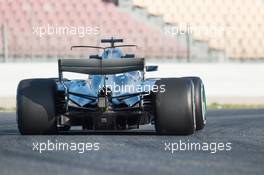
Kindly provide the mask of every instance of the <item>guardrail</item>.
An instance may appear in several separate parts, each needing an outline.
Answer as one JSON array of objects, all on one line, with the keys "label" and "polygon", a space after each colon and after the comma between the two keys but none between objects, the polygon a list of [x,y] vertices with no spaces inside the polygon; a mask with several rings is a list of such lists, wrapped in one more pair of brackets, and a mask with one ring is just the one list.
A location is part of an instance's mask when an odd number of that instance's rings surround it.
[{"label": "guardrail", "polygon": [[[170,77],[193,76],[199,76],[203,79],[206,89],[207,96],[211,99],[215,97],[226,98],[237,98],[239,99],[248,97],[259,98],[264,98],[264,83],[263,79],[264,71],[264,63],[260,63],[256,64],[252,63],[246,63],[242,64],[238,63],[183,63],[165,62],[149,60],[147,63],[159,66],[159,71],[147,73],[145,77]],[[0,76],[1,84],[0,97],[15,97],[17,85],[21,79],[32,78],[58,77],[57,62],[52,63],[0,63]],[[87,75],[73,74],[66,75],[64,77],[75,78],[87,78]]]}]

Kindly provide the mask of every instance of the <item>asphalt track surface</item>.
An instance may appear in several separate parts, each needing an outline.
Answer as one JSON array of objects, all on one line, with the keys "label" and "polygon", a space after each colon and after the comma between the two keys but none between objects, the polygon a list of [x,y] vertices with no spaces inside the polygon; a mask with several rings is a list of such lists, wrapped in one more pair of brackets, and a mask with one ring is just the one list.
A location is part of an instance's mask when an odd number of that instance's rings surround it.
[{"label": "asphalt track surface", "polygon": [[[201,175],[224,174],[244,174],[246,175],[263,174],[264,170],[264,110],[261,109],[257,110],[216,110],[208,112],[207,125],[205,129],[190,136],[161,136],[154,133],[153,127],[149,126],[145,126],[139,130],[135,130],[131,132],[113,132],[109,133],[103,132],[90,133],[76,131],[55,136],[22,136],[17,132],[15,117],[15,113],[0,113],[0,174],[3,175],[31,175],[39,174],[43,175],[56,174],[77,175],[118,174],[122,175],[133,174],[149,174],[153,175],[176,174],[197,174]],[[88,151],[82,154],[75,151],[48,151],[40,153],[33,149],[33,142],[46,142],[49,140],[55,142],[89,142],[93,143],[98,142],[101,148],[97,151]],[[209,151],[176,151],[172,154],[169,150],[165,151],[165,143],[179,143],[179,141],[185,142],[202,143],[225,143],[230,142],[233,148],[229,151],[219,151],[213,154]]]}]

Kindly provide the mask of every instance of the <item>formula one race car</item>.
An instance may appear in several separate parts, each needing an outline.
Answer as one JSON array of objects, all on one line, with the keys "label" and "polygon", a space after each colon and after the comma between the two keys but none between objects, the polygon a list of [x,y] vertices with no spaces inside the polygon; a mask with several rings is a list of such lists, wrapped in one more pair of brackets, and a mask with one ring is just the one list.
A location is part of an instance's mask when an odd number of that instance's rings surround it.
[{"label": "formula one race car", "polygon": [[[20,82],[17,89],[17,120],[18,128],[21,134],[55,134],[61,131],[69,131],[72,126],[82,126],[82,130],[118,130],[135,129],[144,124],[154,124],[157,134],[179,134],[184,135],[191,134],[196,130],[202,130],[205,124],[206,102],[204,87],[201,79],[197,77],[163,78],[157,78],[145,79],[145,72],[156,71],[158,66],[145,66],[143,58],[135,58],[135,54],[123,54],[120,49],[123,47],[133,47],[136,45],[116,45],[117,42],[123,42],[123,39],[102,39],[101,43],[110,43],[110,47],[84,46],[72,46],[72,48],[91,48],[102,49],[102,54],[98,55],[90,55],[88,59],[58,59],[58,70],[59,74],[58,78],[36,79],[25,79]],[[88,78],[84,80],[70,80],[63,78],[63,72],[70,72],[83,74],[87,74]]]}]

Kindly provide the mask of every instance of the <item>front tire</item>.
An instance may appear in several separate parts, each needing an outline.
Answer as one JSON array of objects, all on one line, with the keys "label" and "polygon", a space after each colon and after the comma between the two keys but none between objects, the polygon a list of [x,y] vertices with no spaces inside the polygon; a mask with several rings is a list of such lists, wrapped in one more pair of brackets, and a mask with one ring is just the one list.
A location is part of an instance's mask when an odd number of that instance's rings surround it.
[{"label": "front tire", "polygon": [[175,78],[167,78],[156,81],[156,85],[160,87],[164,85],[165,92],[159,92],[155,93],[154,103],[155,107],[155,127],[157,132],[161,134],[185,135],[194,133],[195,128],[194,105],[194,90],[192,81],[187,79]]},{"label": "front tire", "polygon": [[18,86],[17,91],[17,123],[20,134],[53,134],[57,133],[56,118],[55,99],[56,85],[55,81],[51,79],[27,79],[21,81]]}]

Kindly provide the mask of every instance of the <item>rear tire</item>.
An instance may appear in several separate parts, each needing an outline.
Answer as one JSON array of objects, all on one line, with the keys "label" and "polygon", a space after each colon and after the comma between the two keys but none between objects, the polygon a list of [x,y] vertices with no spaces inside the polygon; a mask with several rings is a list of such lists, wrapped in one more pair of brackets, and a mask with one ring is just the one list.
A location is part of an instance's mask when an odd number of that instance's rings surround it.
[{"label": "rear tire", "polygon": [[196,130],[199,130],[203,129],[206,123],[206,99],[204,85],[201,79],[202,78],[196,77],[182,77],[185,78],[192,80],[193,84],[194,84],[194,88],[195,104],[195,108],[196,126]]},{"label": "rear tire", "polygon": [[55,96],[56,88],[56,84],[54,80],[50,79],[27,79],[21,81],[18,86],[17,91],[17,121],[19,132],[22,134],[54,134],[57,132],[56,119]]},{"label": "rear tire", "polygon": [[194,105],[194,94],[193,96],[194,91],[193,84],[191,80],[179,78],[167,78],[156,81],[156,85],[160,87],[165,85],[165,92],[160,91],[155,93],[154,103],[155,109],[155,127],[157,132],[161,134],[185,135],[194,133],[195,128]]}]

